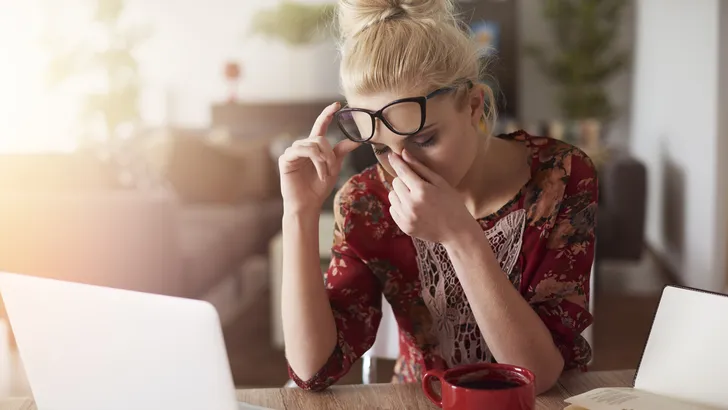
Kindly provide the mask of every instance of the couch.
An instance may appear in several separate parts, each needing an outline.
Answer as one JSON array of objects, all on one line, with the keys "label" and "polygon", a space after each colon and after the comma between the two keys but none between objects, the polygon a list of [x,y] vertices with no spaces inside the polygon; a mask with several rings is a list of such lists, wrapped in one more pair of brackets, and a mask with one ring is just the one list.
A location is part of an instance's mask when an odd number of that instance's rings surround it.
[{"label": "couch", "polygon": [[[83,156],[67,156],[49,164],[45,156],[13,157],[13,161],[0,161],[0,212],[0,270],[139,291],[208,300],[218,308],[223,324],[234,318],[249,300],[246,296],[267,286],[267,248],[269,240],[280,230],[282,202],[271,176],[272,161],[266,161],[268,147],[257,142],[252,150],[236,147],[234,156],[229,150],[189,141],[194,136],[178,136],[166,152],[160,171],[175,189],[154,191],[124,188],[113,182],[113,172],[100,173],[98,164]],[[74,164],[60,167],[55,163]],[[11,175],[24,175],[19,180]]]},{"label": "couch", "polygon": [[225,206],[185,206],[168,197],[154,197],[140,192],[115,192],[79,195],[39,194],[7,195],[0,197],[0,270],[146,292],[207,300],[217,306],[224,323],[237,311],[236,304],[240,303],[245,281],[250,279],[259,281],[260,277],[250,278],[245,275],[266,275],[259,270],[254,273],[244,267],[256,257],[265,258],[268,240],[280,229],[281,201],[255,202]]},{"label": "couch", "polygon": [[596,260],[598,264],[606,260],[638,261],[642,255],[644,245],[647,199],[647,170],[644,164],[625,152],[613,152],[601,167],[599,172],[600,182],[600,195],[598,221]]}]

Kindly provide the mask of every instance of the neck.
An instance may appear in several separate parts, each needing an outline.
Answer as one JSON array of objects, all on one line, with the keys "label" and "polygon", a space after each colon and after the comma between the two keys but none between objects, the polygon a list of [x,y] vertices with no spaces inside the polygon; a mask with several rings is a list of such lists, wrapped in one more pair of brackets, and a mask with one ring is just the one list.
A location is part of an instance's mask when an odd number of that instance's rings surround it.
[{"label": "neck", "polygon": [[466,206],[474,217],[479,217],[496,211],[516,194],[522,185],[526,183],[530,177],[530,169],[527,165],[525,148],[524,146],[492,136],[481,138],[477,154],[472,165],[461,182],[456,188],[460,194]]}]

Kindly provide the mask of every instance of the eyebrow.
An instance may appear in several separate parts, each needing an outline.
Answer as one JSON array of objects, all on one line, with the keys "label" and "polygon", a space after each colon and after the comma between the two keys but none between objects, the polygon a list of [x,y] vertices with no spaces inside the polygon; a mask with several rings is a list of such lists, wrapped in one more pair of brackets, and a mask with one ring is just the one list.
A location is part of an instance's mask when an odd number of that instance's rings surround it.
[{"label": "eyebrow", "polygon": [[[420,137],[422,133],[431,129],[435,127],[436,123],[432,123],[430,124],[425,126],[417,133],[412,135],[404,136],[404,140],[408,140],[412,138]],[[367,142],[373,145],[384,145],[382,144],[377,142],[371,141]]]},{"label": "eyebrow", "polygon": [[431,129],[434,128],[435,124],[433,123],[430,124],[425,126],[417,133],[412,135],[410,135],[405,137],[405,139],[415,138],[416,137],[421,136],[422,133]]}]

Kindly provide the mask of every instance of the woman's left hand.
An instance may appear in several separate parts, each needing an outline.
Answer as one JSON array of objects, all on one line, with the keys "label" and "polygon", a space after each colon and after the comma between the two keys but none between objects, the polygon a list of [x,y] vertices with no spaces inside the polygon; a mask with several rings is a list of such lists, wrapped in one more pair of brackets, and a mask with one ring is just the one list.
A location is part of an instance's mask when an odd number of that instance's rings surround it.
[{"label": "woman's left hand", "polygon": [[393,191],[389,192],[390,212],[395,222],[404,233],[427,241],[443,243],[452,240],[477,225],[477,222],[466,208],[459,195],[444,179],[421,163],[404,149],[401,156],[390,152],[389,161],[398,176],[392,182]]}]

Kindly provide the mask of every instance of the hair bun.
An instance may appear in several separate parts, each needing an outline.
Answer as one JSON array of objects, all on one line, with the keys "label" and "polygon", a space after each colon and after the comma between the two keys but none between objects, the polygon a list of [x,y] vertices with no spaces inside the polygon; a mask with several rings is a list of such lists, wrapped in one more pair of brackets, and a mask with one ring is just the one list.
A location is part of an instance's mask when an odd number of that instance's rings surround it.
[{"label": "hair bun", "polygon": [[442,21],[455,22],[453,0],[340,0],[338,9],[339,27],[342,38],[351,38],[371,26],[385,21],[405,18],[424,23],[436,23]]}]

